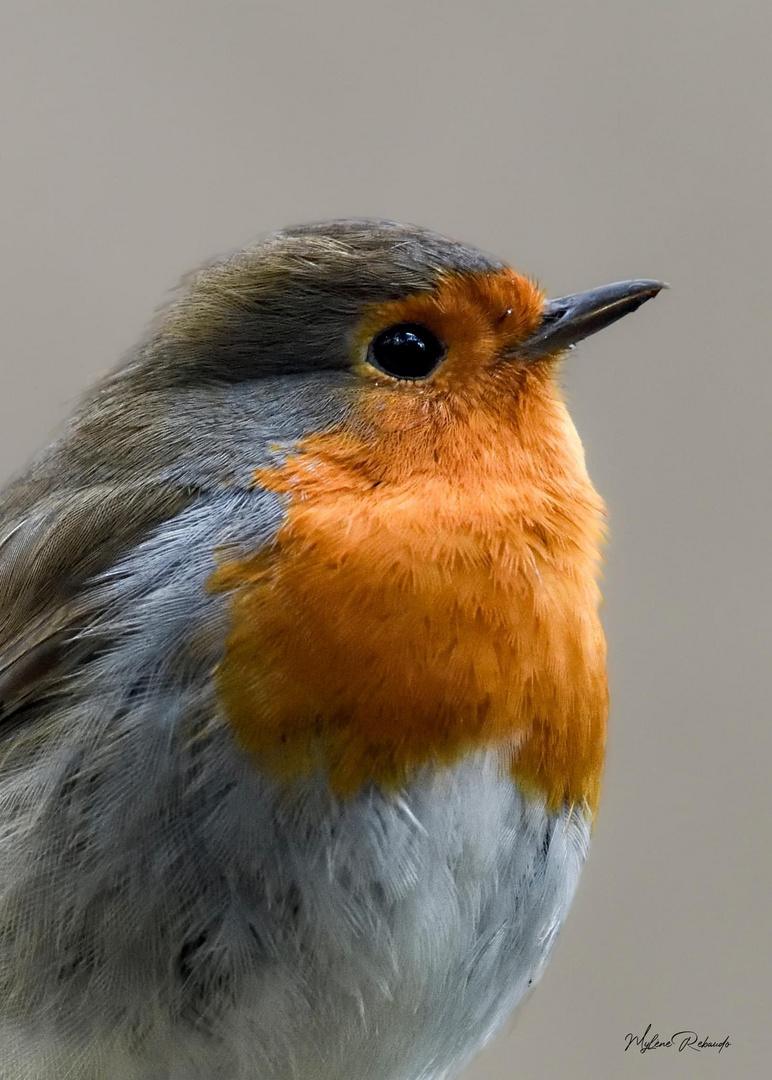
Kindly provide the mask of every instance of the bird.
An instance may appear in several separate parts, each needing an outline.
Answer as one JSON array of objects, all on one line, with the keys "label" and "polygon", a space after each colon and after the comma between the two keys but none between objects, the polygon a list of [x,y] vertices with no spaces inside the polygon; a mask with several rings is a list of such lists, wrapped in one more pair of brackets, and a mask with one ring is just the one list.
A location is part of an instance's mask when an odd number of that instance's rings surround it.
[{"label": "bird", "polygon": [[655,297],[664,283],[636,278],[549,301],[539,285],[498,258],[429,230],[388,221],[345,219],[281,229],[190,274],[136,348],[88,393],[64,428],[0,494],[0,1044],[8,1080],[446,1080],[462,1070],[536,985],[569,909],[588,850],[598,806],[608,711],[605,640],[598,609],[605,516],[560,389],[560,364],[577,343]]}]

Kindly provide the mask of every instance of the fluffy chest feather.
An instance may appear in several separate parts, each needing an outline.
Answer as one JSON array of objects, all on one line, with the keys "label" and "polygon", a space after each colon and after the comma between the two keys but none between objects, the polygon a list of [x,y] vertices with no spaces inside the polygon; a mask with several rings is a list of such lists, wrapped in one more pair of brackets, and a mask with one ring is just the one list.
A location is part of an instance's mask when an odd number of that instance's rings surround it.
[{"label": "fluffy chest feather", "polygon": [[[550,807],[585,801],[595,810],[602,766],[606,711],[605,646],[597,614],[596,564],[600,529],[600,503],[570,454],[545,471],[529,452],[514,452],[500,432],[478,419],[465,444],[442,456],[442,441],[433,437],[433,459],[401,429],[382,460],[360,440],[344,433],[313,437],[282,468],[260,470],[256,483],[288,496],[288,514],[273,543],[252,555],[223,562],[211,586],[231,593],[231,628],[218,682],[225,708],[243,744],[275,773],[305,775],[323,764],[336,791],[350,794],[370,780],[394,788],[426,763],[451,764],[472,750],[497,746],[510,750],[513,773],[525,788],[545,796]],[[407,461],[412,465],[395,469],[388,461]]]}]

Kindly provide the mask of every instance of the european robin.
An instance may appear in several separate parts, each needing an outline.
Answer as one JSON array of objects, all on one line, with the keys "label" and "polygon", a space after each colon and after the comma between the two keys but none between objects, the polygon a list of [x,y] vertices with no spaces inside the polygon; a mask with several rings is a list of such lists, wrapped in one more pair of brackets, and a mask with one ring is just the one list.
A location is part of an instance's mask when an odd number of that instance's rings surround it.
[{"label": "european robin", "polygon": [[496,259],[431,232],[386,222],[338,221],[282,231],[197,273],[141,346],[91,393],[63,432],[0,497],[0,1036],[5,1076],[15,1080],[437,1080],[455,1075],[495,1031],[540,975],[574,894],[598,802],[607,712],[605,653],[596,582],[604,516],[555,377],[564,350],[638,307],[663,287],[658,281],[628,281],[548,302],[538,286]]}]

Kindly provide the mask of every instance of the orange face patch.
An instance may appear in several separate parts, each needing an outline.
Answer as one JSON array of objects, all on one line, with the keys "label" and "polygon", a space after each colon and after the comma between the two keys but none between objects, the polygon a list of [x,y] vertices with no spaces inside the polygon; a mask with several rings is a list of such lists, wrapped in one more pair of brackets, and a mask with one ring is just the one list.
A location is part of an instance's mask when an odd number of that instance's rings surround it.
[{"label": "orange face patch", "polygon": [[[605,646],[597,614],[596,574],[603,508],[586,475],[581,448],[547,365],[522,365],[510,354],[539,324],[542,296],[527,280],[507,272],[446,279],[439,289],[368,311],[352,346],[364,383],[349,422],[305,439],[283,467],[258,470],[254,482],[288,497],[287,517],[271,546],[220,566],[211,587],[231,593],[232,625],[217,681],[226,712],[242,744],[275,774],[292,778],[324,767],[336,792],[350,795],[369,781],[396,787],[426,763],[451,764],[473,749],[497,746],[509,752],[513,774],[524,787],[544,795],[551,806],[584,800],[595,810],[603,758],[606,713]],[[383,327],[400,320],[426,324],[447,346],[447,358],[425,383],[395,383],[366,365],[366,342]]]},{"label": "orange face patch", "polygon": [[495,273],[468,275],[446,275],[434,291],[414,294],[405,299],[374,306],[363,319],[356,334],[355,348],[364,356],[368,342],[383,328],[396,323],[417,323],[427,326],[448,348],[448,357],[431,379],[433,388],[460,388],[466,383],[467,387],[486,375],[503,354],[513,350],[536,330],[541,320],[544,295],[532,281],[510,270]]}]

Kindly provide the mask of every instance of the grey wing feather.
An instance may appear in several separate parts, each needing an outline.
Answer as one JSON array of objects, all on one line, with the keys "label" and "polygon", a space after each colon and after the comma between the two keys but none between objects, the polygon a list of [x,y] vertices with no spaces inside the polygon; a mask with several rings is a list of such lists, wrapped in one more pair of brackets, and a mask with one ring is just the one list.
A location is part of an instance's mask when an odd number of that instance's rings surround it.
[{"label": "grey wing feather", "polygon": [[95,646],[94,640],[80,635],[94,617],[94,595],[83,589],[89,581],[104,572],[163,521],[178,514],[193,499],[192,491],[156,481],[123,486],[100,485],[53,492],[26,507],[17,486],[13,489],[18,517],[6,518],[0,537],[0,726],[26,706],[55,692],[57,685]]}]

